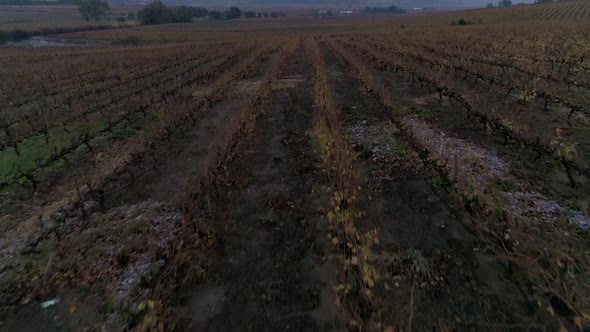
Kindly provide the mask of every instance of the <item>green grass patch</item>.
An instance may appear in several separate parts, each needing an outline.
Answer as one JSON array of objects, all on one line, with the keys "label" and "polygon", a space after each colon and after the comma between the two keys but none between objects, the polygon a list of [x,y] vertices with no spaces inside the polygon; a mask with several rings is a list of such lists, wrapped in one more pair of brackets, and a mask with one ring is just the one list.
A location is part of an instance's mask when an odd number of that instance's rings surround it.
[{"label": "green grass patch", "polygon": [[93,136],[107,127],[106,122],[98,122],[90,126],[75,123],[67,126],[67,131],[62,128],[53,128],[48,134],[48,139],[46,140],[43,134],[36,135],[23,141],[17,145],[19,153],[12,147],[0,151],[0,184],[9,183],[16,180],[19,181],[19,175],[28,173],[42,165],[46,164],[48,160],[52,159],[55,153],[61,154],[63,150],[68,150],[73,148],[79,144],[78,138],[87,133],[88,135]]},{"label": "green grass patch", "polygon": [[499,179],[497,183],[499,189],[504,192],[511,192],[520,190],[521,186],[518,182],[513,179]]},{"label": "green grass patch", "polygon": [[352,124],[360,122],[367,119],[367,117],[363,111],[359,107],[355,106],[347,106],[342,109],[341,116],[340,115],[341,119],[344,123]]},{"label": "green grass patch", "polygon": [[[75,159],[88,150],[75,148],[81,144],[78,138],[87,133],[93,137],[98,133],[105,130],[108,125],[104,122],[98,122],[90,126],[75,123],[67,126],[67,131],[62,128],[55,128],[50,131],[47,143],[44,135],[36,135],[24,141],[18,145],[19,155],[16,153],[15,149],[11,147],[0,151],[0,184],[17,183],[25,187],[30,187],[33,185],[21,174],[27,174],[38,168],[38,164],[45,165],[39,173],[44,176],[50,175],[58,172],[66,166],[66,161],[61,159],[47,163],[48,160],[52,159],[55,153],[61,154],[65,150],[75,149],[64,156],[67,160]],[[118,138],[126,138],[136,136],[140,136],[144,134],[144,130],[132,128],[127,121],[123,121],[112,127],[112,134],[106,133],[105,137]],[[153,119],[158,120],[155,113]]]},{"label": "green grass patch", "polygon": [[158,122],[160,120],[159,117],[159,116],[157,112],[150,112],[148,115],[149,120],[152,122]]},{"label": "green grass patch", "polygon": [[425,120],[429,120],[435,118],[437,112],[431,109],[422,109],[422,108],[417,110],[416,115],[419,118]]},{"label": "green grass patch", "polygon": [[446,181],[439,175],[438,175],[434,177],[430,180],[430,182],[433,186],[441,188],[445,186],[446,186]]},{"label": "green grass patch", "polygon": [[144,131],[131,127],[127,121],[123,121],[112,128],[114,129],[112,130],[114,139],[115,138],[123,138],[127,137],[140,136],[144,134]]},{"label": "green grass patch", "polygon": [[576,209],[588,215],[590,214],[590,197],[582,197],[584,198],[580,198],[575,201],[574,206]]},{"label": "green grass patch", "polygon": [[390,149],[393,154],[400,156],[404,154],[408,151],[408,147],[407,143],[400,140],[395,137],[390,137],[388,140],[388,144]]}]

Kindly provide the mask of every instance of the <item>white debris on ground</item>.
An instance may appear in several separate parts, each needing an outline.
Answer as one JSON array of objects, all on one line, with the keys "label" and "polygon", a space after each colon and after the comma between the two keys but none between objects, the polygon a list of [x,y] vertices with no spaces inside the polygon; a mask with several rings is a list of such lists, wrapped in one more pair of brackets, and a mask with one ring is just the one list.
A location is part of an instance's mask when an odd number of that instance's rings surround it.
[{"label": "white debris on ground", "polygon": [[120,305],[128,298],[144,276],[148,273],[153,264],[162,265],[155,253],[165,257],[169,255],[171,250],[171,244],[176,237],[177,226],[181,219],[181,214],[174,211],[165,211],[163,204],[159,202],[148,202],[133,205],[120,207],[101,217],[105,220],[111,220],[116,223],[116,227],[125,230],[121,232],[114,232],[113,236],[120,235],[124,238],[110,240],[119,245],[140,240],[143,244],[143,248],[138,248],[123,269],[119,266],[113,266],[112,263],[117,252],[116,248],[109,253],[104,258],[102,262],[107,268],[104,273],[112,276],[110,286],[106,288],[111,290],[116,299],[116,303]]},{"label": "white debris on ground", "polygon": [[55,298],[41,303],[41,305],[40,305],[42,309],[45,309],[50,307],[53,306],[61,301],[61,299],[59,298]]},{"label": "white debris on ground", "polygon": [[349,128],[352,146],[356,149],[361,148],[371,153],[370,159],[373,161],[384,162],[395,158],[395,152],[388,141],[388,136],[396,129],[392,124],[386,123],[378,125],[368,125],[366,120],[365,120],[353,125],[350,129]]},{"label": "white debris on ground", "polygon": [[[437,164],[445,170],[449,178],[458,184],[464,190],[470,190],[471,197],[484,197],[489,200],[489,188],[495,185],[500,181],[517,181],[509,176],[509,168],[494,152],[471,144],[463,140],[451,137],[440,131],[433,129],[425,122],[412,115],[401,120],[401,124],[423,148],[427,150]],[[532,192],[510,191],[502,193],[503,198],[507,201],[508,211],[513,217],[524,218],[539,222],[554,222],[561,218],[566,218],[569,223],[586,230],[590,229],[590,219],[581,212],[562,207],[560,204],[538,193]]]},{"label": "white debris on ground", "polygon": [[508,198],[515,213],[520,217],[545,222],[555,222],[561,218],[565,218],[571,224],[585,230],[590,230],[590,218],[581,212],[561,207],[557,202],[548,199],[541,194],[529,192],[508,192],[503,194]]},{"label": "white debris on ground", "polygon": [[567,212],[567,217],[569,222],[578,227],[584,230],[589,231],[590,231],[590,218],[583,213],[579,211],[575,211],[569,210]]},{"label": "white debris on ground", "polygon": [[[172,248],[182,216],[179,212],[168,210],[165,205],[159,202],[147,201],[132,205],[119,207],[110,211],[104,215],[100,216],[100,220],[111,221],[117,229],[112,231],[112,237],[105,245],[100,262],[95,262],[102,270],[105,280],[111,280],[105,288],[115,308],[107,317],[103,326],[103,330],[111,330],[118,329],[120,311],[126,307],[133,304],[135,299],[134,294],[138,290],[143,280],[148,280],[155,277],[154,273],[163,268],[165,264],[164,259],[170,256]],[[139,243],[142,247],[133,247],[134,251],[130,255],[128,263],[123,266],[113,263],[123,244],[132,246]],[[90,233],[98,231],[90,229]],[[99,220],[97,227],[101,227]]]},{"label": "white debris on ground", "polygon": [[367,142],[367,138],[372,136],[377,131],[377,127],[373,126],[368,126],[366,120],[364,120],[351,126],[350,130],[351,138],[353,146],[362,146]]},{"label": "white debris on ground", "polygon": [[432,129],[427,123],[413,116],[403,118],[400,124],[410,131],[416,140],[426,149],[435,156],[437,160],[443,161],[450,170],[450,175],[462,176],[462,172],[466,171],[477,177],[488,175],[499,177],[505,176],[509,170],[503,161],[493,152],[473,145],[463,140],[447,136],[444,132]]}]

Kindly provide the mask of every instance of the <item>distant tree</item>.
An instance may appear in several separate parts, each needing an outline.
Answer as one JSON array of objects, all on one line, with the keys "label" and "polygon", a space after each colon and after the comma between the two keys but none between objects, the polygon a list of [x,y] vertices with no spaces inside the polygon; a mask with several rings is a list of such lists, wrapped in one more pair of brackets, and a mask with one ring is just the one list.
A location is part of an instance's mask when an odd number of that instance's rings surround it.
[{"label": "distant tree", "polygon": [[240,18],[241,14],[241,10],[237,7],[230,7],[228,11],[226,13],[226,18],[229,19],[233,19]]},{"label": "distant tree", "polygon": [[507,7],[512,5],[512,1],[510,0],[500,0],[498,4],[498,6],[503,7]]},{"label": "distant tree", "polygon": [[397,7],[393,5],[392,5],[388,7],[387,8],[387,12],[393,14],[401,13],[405,13],[406,11]]},{"label": "distant tree", "polygon": [[208,16],[208,10],[204,8],[191,8],[193,9],[193,13],[194,17],[201,18],[199,17],[204,17]]},{"label": "distant tree", "polygon": [[495,5],[491,2],[487,4],[486,7],[489,8],[493,8],[494,6]]},{"label": "distant tree", "polygon": [[457,21],[458,26],[459,25],[467,25],[468,23],[465,19],[461,18]]},{"label": "distant tree", "polygon": [[388,7],[365,7],[364,12],[364,13],[369,14],[377,14],[375,13],[384,14],[398,14],[405,13],[406,11],[397,7],[393,5],[392,5]]},{"label": "distant tree", "polygon": [[180,23],[186,23],[191,22],[194,15],[194,12],[192,8],[187,6],[179,6],[174,8],[174,13],[173,22]]},{"label": "distant tree", "polygon": [[[466,20],[462,18],[461,18],[455,22],[452,22],[452,25],[469,25],[476,24],[476,23],[470,20]],[[481,19],[479,19],[477,23],[478,24],[483,24],[483,20]]]},{"label": "distant tree", "polygon": [[257,16],[256,12],[251,11],[247,11],[249,12],[246,12],[244,16],[248,18],[253,18]]},{"label": "distant tree", "polygon": [[166,6],[160,1],[156,1],[147,5],[142,9],[138,12],[137,16],[141,24],[145,25],[162,24],[169,23],[173,22],[174,14],[171,9]]},{"label": "distant tree", "polygon": [[97,22],[106,17],[110,9],[110,5],[106,1],[100,0],[78,0],[77,3],[79,12],[82,17],[87,21],[93,20]]},{"label": "distant tree", "polygon": [[220,20],[222,17],[222,13],[216,10],[209,11],[209,17],[210,17],[215,20]]},{"label": "distant tree", "polygon": [[136,16],[135,13],[131,12],[129,14],[128,12],[127,18],[131,20],[135,19]]}]

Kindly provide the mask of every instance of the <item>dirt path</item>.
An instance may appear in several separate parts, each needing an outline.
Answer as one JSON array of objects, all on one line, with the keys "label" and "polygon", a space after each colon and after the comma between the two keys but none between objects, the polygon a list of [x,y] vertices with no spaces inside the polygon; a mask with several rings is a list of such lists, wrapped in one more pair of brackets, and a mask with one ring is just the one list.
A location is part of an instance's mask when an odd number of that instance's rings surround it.
[{"label": "dirt path", "polygon": [[291,59],[285,75],[278,83],[273,93],[269,108],[257,121],[254,131],[237,144],[238,155],[229,166],[226,186],[221,193],[213,224],[222,243],[210,259],[211,265],[207,272],[209,282],[195,289],[188,295],[187,306],[193,316],[191,328],[195,330],[215,331],[244,330],[306,330],[331,329],[336,318],[335,302],[330,293],[335,272],[329,263],[323,261],[324,254],[318,241],[319,214],[317,209],[321,199],[316,188],[317,162],[308,133],[312,125],[311,83],[308,76],[307,63],[300,47]]},{"label": "dirt path", "polygon": [[381,262],[380,271],[383,278],[374,291],[378,304],[379,322],[406,330],[441,330],[539,328],[539,316],[530,311],[527,298],[521,294],[519,284],[506,279],[504,264],[483,249],[477,235],[465,228],[470,219],[462,210],[455,207],[444,191],[437,185],[440,180],[435,172],[424,163],[389,118],[377,101],[367,95],[364,88],[327,48],[323,48],[336,100],[341,109],[341,122],[359,156],[357,166],[360,172],[359,185],[361,189],[359,205],[366,214],[359,221],[358,227],[365,230],[378,229],[380,244],[376,250]]}]

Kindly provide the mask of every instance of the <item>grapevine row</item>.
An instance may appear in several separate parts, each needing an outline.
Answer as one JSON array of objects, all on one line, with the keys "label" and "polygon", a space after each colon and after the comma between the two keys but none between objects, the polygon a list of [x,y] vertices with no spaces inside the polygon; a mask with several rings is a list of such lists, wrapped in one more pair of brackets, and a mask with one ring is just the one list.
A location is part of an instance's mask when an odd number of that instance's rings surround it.
[{"label": "grapevine row", "polygon": [[[65,127],[70,123],[84,119],[93,114],[98,113],[103,116],[110,110],[115,111],[121,107],[120,103],[124,102],[139,112],[143,112],[141,107],[136,106],[143,99],[160,95],[158,98],[172,97],[176,91],[187,86],[186,82],[194,82],[210,77],[235,62],[242,53],[248,54],[253,51],[255,47],[251,47],[245,50],[237,50],[227,56],[219,58],[203,68],[197,64],[183,70],[178,77],[162,71],[161,74],[166,75],[164,79],[150,76],[146,79],[146,83],[135,82],[136,87],[126,91],[122,89],[115,90],[123,93],[112,94],[110,90],[102,92],[98,97],[99,103],[91,107],[86,106],[79,110],[69,104],[68,112],[63,112],[63,117],[55,110],[43,110],[31,116],[26,116],[3,127],[7,138],[2,143],[6,146],[13,147],[32,136],[40,133],[46,137],[54,127]],[[12,132],[11,127],[23,122],[28,126],[21,132]],[[46,120],[48,115],[52,117],[50,122]],[[78,103],[82,100],[73,100],[72,102]],[[161,91],[164,86],[166,90]]]},{"label": "grapevine row", "polygon": [[[72,137],[73,146],[65,148],[60,151],[55,150],[50,158],[38,161],[36,167],[30,170],[26,171],[19,170],[13,181],[17,181],[20,178],[25,178],[32,182],[34,187],[36,186],[34,175],[38,170],[57,160],[62,159],[68,154],[75,150],[80,146],[84,145],[91,149],[90,143],[94,138],[107,132],[111,132],[114,127],[130,119],[133,113],[140,112],[145,115],[149,108],[154,108],[159,116],[166,118],[175,112],[161,112],[160,105],[166,108],[171,105],[177,105],[178,109],[186,109],[191,107],[191,91],[185,94],[181,88],[180,92],[184,94],[179,95],[176,86],[167,91],[160,93],[146,104],[143,104],[136,108],[128,109],[120,118],[116,118],[105,127],[93,133],[87,131],[82,133],[77,137]],[[214,90],[199,99],[199,103],[197,108],[212,103],[216,101],[209,96],[220,91]],[[263,57],[270,52],[272,48],[267,47],[255,52],[253,56],[248,58],[258,59]],[[160,119],[156,122],[159,124],[164,120]],[[192,81],[184,83],[188,85],[192,84]],[[189,111],[188,116],[193,116]],[[218,81],[216,85],[222,84]],[[7,186],[10,182],[3,184]],[[224,81],[222,77],[219,81]],[[182,123],[175,123],[179,125]]]},{"label": "grapevine row", "polygon": [[[361,52],[364,56],[370,59],[378,67],[382,69],[407,72],[417,78],[420,82],[436,90],[441,97],[445,96],[457,102],[467,110],[468,114],[478,117],[484,125],[491,128],[504,136],[505,144],[510,139],[532,148],[538,153],[549,156],[559,162],[565,167],[570,182],[574,187],[575,183],[572,172],[578,172],[586,177],[590,177],[590,169],[581,165],[574,159],[575,155],[572,155],[570,150],[571,144],[564,142],[554,146],[546,143],[542,143],[539,139],[530,139],[519,134],[502,123],[501,119],[496,118],[487,113],[480,111],[475,107],[462,95],[448,86],[441,84],[427,74],[422,73],[418,68],[413,67],[386,56],[377,53],[373,50],[368,48],[356,47],[357,51]],[[356,46],[348,44],[351,48]]]}]

